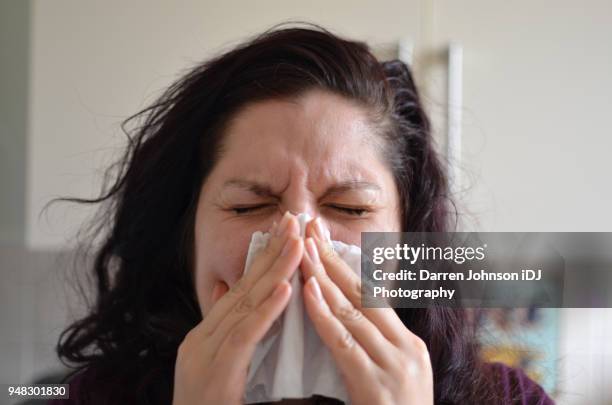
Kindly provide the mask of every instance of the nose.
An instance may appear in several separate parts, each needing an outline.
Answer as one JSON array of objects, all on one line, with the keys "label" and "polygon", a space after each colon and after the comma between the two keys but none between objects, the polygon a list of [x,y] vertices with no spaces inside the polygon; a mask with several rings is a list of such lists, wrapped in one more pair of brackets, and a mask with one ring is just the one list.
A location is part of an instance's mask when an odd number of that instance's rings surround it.
[{"label": "nose", "polygon": [[[318,216],[318,211],[317,209],[312,207],[312,205],[308,204],[300,204],[296,205],[292,205],[290,209],[287,210],[292,214],[296,216],[303,213],[307,214],[313,219]],[[323,223],[325,224],[323,225],[326,229],[330,229],[327,224]],[[286,210],[282,211],[281,215],[283,215]]]},{"label": "nose", "polygon": [[314,218],[319,214],[316,199],[307,188],[304,184],[300,184],[296,182],[285,191],[280,207],[282,216],[286,210],[290,212],[294,215],[305,213]]},{"label": "nose", "polygon": [[[306,177],[296,176],[291,183],[285,190],[282,196],[279,206],[281,217],[285,211],[288,211],[295,215],[302,213],[308,214],[311,218],[322,217],[317,194],[313,193],[313,188],[309,186]],[[325,218],[321,218],[324,227],[332,232],[333,232],[331,224],[328,224]]]}]

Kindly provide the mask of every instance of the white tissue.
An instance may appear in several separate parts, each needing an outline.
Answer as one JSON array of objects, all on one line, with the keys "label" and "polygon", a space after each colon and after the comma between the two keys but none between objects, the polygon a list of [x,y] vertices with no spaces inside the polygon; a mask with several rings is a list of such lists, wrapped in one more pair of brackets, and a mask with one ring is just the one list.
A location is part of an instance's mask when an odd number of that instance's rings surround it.
[{"label": "white tissue", "polygon": [[[259,402],[276,401],[286,398],[306,398],[316,394],[341,400],[348,404],[349,400],[342,379],[331,354],[318,335],[308,316],[302,299],[303,288],[298,269],[291,280],[292,295],[285,311],[256,348],[249,370],[244,400],[246,404]],[[338,241],[331,241],[334,249],[358,275],[360,271],[360,257],[361,251],[359,247]],[[267,233],[255,232],[252,236],[246,260],[245,271],[249,269],[254,258],[267,244],[270,237]],[[312,218],[307,214],[300,214],[297,216],[300,226],[301,237],[305,235],[305,225]],[[330,232],[326,230],[328,242]]]}]

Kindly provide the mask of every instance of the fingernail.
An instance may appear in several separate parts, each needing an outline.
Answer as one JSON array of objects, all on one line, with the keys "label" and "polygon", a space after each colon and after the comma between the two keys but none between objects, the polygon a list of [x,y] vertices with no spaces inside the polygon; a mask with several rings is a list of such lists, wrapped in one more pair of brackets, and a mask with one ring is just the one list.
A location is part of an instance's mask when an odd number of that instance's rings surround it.
[{"label": "fingernail", "polygon": [[287,255],[292,248],[295,240],[294,238],[290,238],[288,239],[287,239],[281,252],[281,256],[283,256]]},{"label": "fingernail", "polygon": [[278,236],[283,235],[289,223],[289,218],[290,220],[291,215],[289,211],[286,211],[282,218],[280,223],[277,229],[276,230],[276,236]]},{"label": "fingernail", "polygon": [[312,292],[315,297],[319,301],[323,301],[323,298],[321,290],[319,285],[315,277],[311,276],[308,281],[308,283],[310,283],[312,287]]},{"label": "fingernail", "polygon": [[314,228],[316,236],[321,240],[325,240],[323,226],[319,217],[316,217],[314,221]]},{"label": "fingernail", "polygon": [[305,242],[306,244],[306,248],[308,255],[312,262],[317,264],[320,263],[320,260],[316,245],[315,244],[314,240],[311,238],[307,238]]}]

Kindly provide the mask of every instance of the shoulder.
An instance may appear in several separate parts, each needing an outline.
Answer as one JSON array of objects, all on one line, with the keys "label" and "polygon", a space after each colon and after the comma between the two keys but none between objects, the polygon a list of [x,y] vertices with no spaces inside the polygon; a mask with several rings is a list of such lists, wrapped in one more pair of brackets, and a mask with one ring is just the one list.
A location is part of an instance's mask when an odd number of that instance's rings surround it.
[{"label": "shoulder", "polygon": [[486,367],[498,383],[505,402],[503,403],[521,405],[554,405],[554,401],[549,397],[541,386],[526,375],[522,369],[510,367],[501,363],[487,363]]},{"label": "shoulder", "polygon": [[70,373],[64,377],[62,384],[68,384],[68,398],[62,399],[54,399],[48,402],[48,405],[75,405],[81,403],[79,396],[79,390],[81,386],[84,379],[87,378],[90,373],[86,368],[82,370],[77,370]]},{"label": "shoulder", "polygon": [[68,398],[64,399],[54,399],[47,404],[52,405],[81,405],[93,403],[92,388],[96,388],[98,390],[106,391],[112,388],[99,373],[97,373],[95,368],[91,367],[85,367],[73,371],[65,376],[61,383],[68,384]]},{"label": "shoulder", "polygon": [[141,403],[154,404],[166,404],[171,401],[172,395],[173,368],[161,362],[151,363],[127,361],[121,364],[115,363],[102,363],[95,365],[90,364],[73,372],[64,378],[64,383],[69,384],[69,399],[60,399],[49,402],[50,405],[72,405],[111,404],[117,403],[124,404],[137,404]]}]

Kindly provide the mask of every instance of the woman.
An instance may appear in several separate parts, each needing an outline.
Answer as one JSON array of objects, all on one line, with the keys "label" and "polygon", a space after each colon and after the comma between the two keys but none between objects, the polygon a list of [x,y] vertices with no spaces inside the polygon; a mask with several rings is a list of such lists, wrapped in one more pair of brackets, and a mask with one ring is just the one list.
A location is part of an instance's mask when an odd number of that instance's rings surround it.
[{"label": "woman", "polygon": [[[285,307],[292,292],[286,280],[298,271],[305,281],[304,304],[323,342],[328,346],[342,375],[351,401],[357,404],[462,404],[483,403],[552,404],[541,388],[519,371],[499,365],[486,365],[479,360],[474,336],[463,310],[440,307],[421,309],[361,309],[356,291],[359,281],[320,236],[320,226],[328,227],[333,239],[359,245],[361,231],[446,231],[452,219],[444,172],[432,144],[430,127],[408,67],[399,61],[380,63],[362,43],[344,40],[318,27],[274,29],[196,68],[169,88],[155,104],[136,116],[143,118],[116,173],[116,181],[96,200],[71,199],[88,203],[107,202],[97,233],[110,223],[110,230],[94,259],[98,298],[90,315],[70,326],[61,336],[57,351],[64,361],[80,366],[71,381],[71,403],[238,404],[241,399],[253,349]],[[246,277],[242,273],[250,235],[259,229],[274,234],[265,254],[258,257]],[[318,219],[308,224],[305,238],[299,238],[294,212],[305,212]],[[314,396],[301,403],[332,403],[336,401]]]}]

